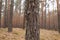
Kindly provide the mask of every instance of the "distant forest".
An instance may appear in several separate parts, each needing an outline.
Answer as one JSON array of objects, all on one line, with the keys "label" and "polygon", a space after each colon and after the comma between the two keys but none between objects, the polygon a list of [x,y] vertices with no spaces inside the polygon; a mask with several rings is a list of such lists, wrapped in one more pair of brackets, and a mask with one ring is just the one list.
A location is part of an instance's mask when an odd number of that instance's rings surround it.
[{"label": "distant forest", "polygon": [[[26,23],[25,14],[26,16],[25,12],[26,14],[25,9],[26,9],[25,4],[25,0],[0,0],[0,27],[4,27],[4,28],[12,25],[12,27],[18,27],[16,28],[21,27],[22,29],[24,25],[24,28]],[[56,30],[60,30],[60,1],[58,0],[45,0],[47,1],[44,0],[40,0],[39,3],[39,15],[38,20],[39,18],[39,24],[40,28],[43,28]],[[28,12],[29,12],[29,11],[28,10]]]}]

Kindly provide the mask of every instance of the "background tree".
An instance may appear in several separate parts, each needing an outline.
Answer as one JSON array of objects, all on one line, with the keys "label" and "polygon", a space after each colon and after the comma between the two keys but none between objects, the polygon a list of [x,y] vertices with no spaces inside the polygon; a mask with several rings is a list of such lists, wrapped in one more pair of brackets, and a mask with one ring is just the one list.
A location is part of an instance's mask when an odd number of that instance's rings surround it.
[{"label": "background tree", "polygon": [[42,14],[41,18],[42,22],[41,21],[42,25],[42,28],[44,28],[43,25],[43,0],[41,4],[42,8],[41,6],[42,13],[41,16]]},{"label": "background tree", "polygon": [[5,0],[5,5],[4,16],[4,27],[7,27],[7,20],[8,22],[7,17],[8,17],[7,12],[7,0]]},{"label": "background tree", "polygon": [[2,4],[2,0],[0,0],[0,28],[1,26],[1,14]]},{"label": "background tree", "polygon": [[58,19],[58,30],[60,34],[60,7],[59,0],[55,0],[57,1],[57,7]]},{"label": "background tree", "polygon": [[[46,28],[46,0],[44,0],[43,3],[43,27]],[[44,10],[44,8],[45,8],[45,9]]]},{"label": "background tree", "polygon": [[12,30],[12,24],[13,12],[14,0],[11,0],[11,4],[9,4],[10,8],[7,9],[9,9],[8,12],[9,12],[8,15],[8,31],[11,32]]}]

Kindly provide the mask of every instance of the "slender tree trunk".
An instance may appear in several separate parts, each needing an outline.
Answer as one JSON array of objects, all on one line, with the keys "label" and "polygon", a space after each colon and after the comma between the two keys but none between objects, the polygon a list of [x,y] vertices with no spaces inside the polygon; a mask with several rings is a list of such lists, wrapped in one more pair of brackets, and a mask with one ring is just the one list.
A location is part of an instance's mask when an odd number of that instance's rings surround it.
[{"label": "slender tree trunk", "polygon": [[2,4],[2,0],[0,0],[0,28],[1,26],[1,14]]},{"label": "slender tree trunk", "polygon": [[9,12],[10,11],[8,15],[9,15],[8,18],[8,31],[11,32],[12,30],[12,22],[13,14],[13,10],[14,0],[11,0],[10,8]]},{"label": "slender tree trunk", "polygon": [[54,9],[53,11],[52,15],[53,19],[53,22],[52,20],[53,25],[52,29],[55,28],[54,17]]},{"label": "slender tree trunk", "polygon": [[46,28],[46,10],[46,6],[45,6],[44,5],[45,5],[44,2],[46,3],[46,0],[44,1],[43,3],[43,7],[44,6],[43,8],[45,7],[45,11],[44,9],[43,14],[43,27]]},{"label": "slender tree trunk", "polygon": [[41,19],[42,23],[41,21],[42,27],[43,28],[44,28],[43,25],[43,3],[41,3],[42,8],[41,6],[42,15],[41,13],[42,17],[41,15]]},{"label": "slender tree trunk", "polygon": [[50,29],[50,16],[49,5],[48,8],[48,29]]},{"label": "slender tree trunk", "polygon": [[26,19],[27,23],[26,30],[26,35],[25,40],[40,40],[39,37],[40,32],[39,34],[40,30],[39,32],[38,20],[39,8],[39,0],[26,0],[27,2],[27,6],[25,7],[27,7],[25,11],[26,11]]},{"label": "slender tree trunk", "polygon": [[50,29],[50,12],[48,12],[48,21],[49,19],[48,25],[49,23],[48,29]]},{"label": "slender tree trunk", "polygon": [[5,5],[4,16],[4,27],[7,27],[7,15],[8,17],[7,12],[7,0],[5,0]]},{"label": "slender tree trunk", "polygon": [[44,15],[45,23],[45,28],[47,28],[46,25],[46,0],[45,1],[45,17]]},{"label": "slender tree trunk", "polygon": [[59,0],[55,0],[57,1],[57,7],[58,19],[58,30],[60,34],[60,7]]},{"label": "slender tree trunk", "polygon": [[[52,17],[53,15],[53,20],[52,23],[53,21],[53,25],[52,29],[55,29],[55,25],[54,18],[54,2],[53,5],[53,10]],[[54,1],[55,0],[53,0],[53,1]]]}]

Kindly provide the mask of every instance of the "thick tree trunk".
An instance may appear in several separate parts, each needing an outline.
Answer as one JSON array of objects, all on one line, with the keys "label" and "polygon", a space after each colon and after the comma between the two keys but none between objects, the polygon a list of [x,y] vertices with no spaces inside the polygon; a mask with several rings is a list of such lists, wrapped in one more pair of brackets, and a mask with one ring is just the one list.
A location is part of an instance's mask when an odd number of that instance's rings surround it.
[{"label": "thick tree trunk", "polygon": [[57,7],[58,19],[58,30],[60,34],[60,7],[59,0],[55,0],[57,1]]},{"label": "thick tree trunk", "polygon": [[40,40],[39,37],[40,32],[39,34],[40,30],[39,32],[38,20],[39,8],[39,0],[26,0],[27,2],[27,7],[25,11],[26,11],[26,19],[27,23],[26,30],[26,35],[25,40]]},{"label": "thick tree trunk", "polygon": [[11,0],[11,4],[9,4],[10,8],[8,15],[8,32],[11,32],[12,30],[12,24],[13,12],[13,8],[14,0]]},{"label": "thick tree trunk", "polygon": [[1,26],[1,14],[2,4],[2,0],[0,0],[0,28]]}]

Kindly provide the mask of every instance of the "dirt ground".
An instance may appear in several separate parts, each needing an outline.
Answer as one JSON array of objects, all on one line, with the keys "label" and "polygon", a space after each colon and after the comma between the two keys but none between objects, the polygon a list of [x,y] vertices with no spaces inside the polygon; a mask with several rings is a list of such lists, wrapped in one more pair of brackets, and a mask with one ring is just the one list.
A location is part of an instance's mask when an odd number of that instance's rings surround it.
[{"label": "dirt ground", "polygon": [[[0,31],[0,40],[25,40],[25,30],[18,28],[13,28],[13,31],[9,33],[6,31],[9,29],[5,28],[1,28]],[[43,29],[40,29],[40,40],[60,40],[60,34],[56,31],[47,30]]]}]

